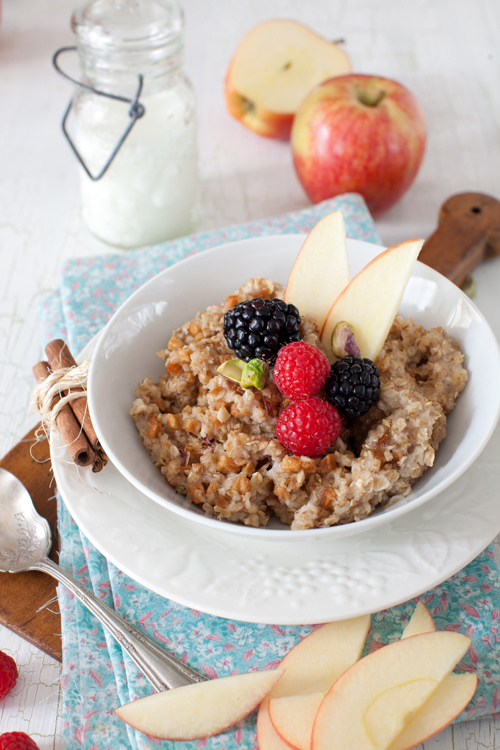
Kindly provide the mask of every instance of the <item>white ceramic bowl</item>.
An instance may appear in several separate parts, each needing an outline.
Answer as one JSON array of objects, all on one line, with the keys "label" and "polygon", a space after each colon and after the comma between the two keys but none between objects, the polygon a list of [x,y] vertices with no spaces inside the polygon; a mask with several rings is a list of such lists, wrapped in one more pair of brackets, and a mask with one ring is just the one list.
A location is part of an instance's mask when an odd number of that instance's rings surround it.
[{"label": "white ceramic bowl", "polygon": [[[440,324],[457,341],[465,353],[469,380],[448,420],[447,436],[439,448],[434,466],[421,477],[407,498],[356,523],[322,529],[292,531],[273,519],[267,528],[256,529],[211,518],[173,490],[150,460],[129,413],[137,384],[146,377],[157,378],[164,370],[164,363],[155,353],[165,347],[172,331],[210,304],[218,303],[251,277],[264,276],[285,284],[305,235],[285,235],[242,240],[206,251],[178,263],[162,272],[139,288],[116,312],[101,333],[91,360],[88,384],[90,413],[97,433],[108,456],[115,466],[136,488],[171,511],[201,524],[262,539],[298,540],[305,537],[328,536],[333,539],[364,531],[388,522],[428,501],[460,477],[479,455],[491,436],[500,414],[500,350],[494,334],[478,309],[458,287],[427,266],[417,262],[400,307],[400,313],[429,328]],[[384,248],[369,243],[348,239],[350,268],[352,277]]]}]

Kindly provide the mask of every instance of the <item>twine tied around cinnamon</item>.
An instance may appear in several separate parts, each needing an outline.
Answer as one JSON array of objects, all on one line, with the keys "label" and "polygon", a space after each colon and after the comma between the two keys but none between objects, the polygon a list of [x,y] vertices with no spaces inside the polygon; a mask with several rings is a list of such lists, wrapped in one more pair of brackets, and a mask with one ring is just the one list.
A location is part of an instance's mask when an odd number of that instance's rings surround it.
[{"label": "twine tied around cinnamon", "polygon": [[[86,382],[88,371],[89,359],[76,367],[62,368],[53,372],[48,368],[43,368],[46,373],[45,377],[38,382],[31,394],[32,408],[39,413],[46,432],[57,430],[56,418],[65,405],[77,399],[82,397],[82,389],[86,392]],[[36,367],[47,363],[40,362]],[[61,396],[62,392],[67,395]]]},{"label": "twine tied around cinnamon", "polygon": [[93,427],[88,409],[86,389],[89,361],[77,364],[64,341],[59,339],[49,342],[45,349],[48,361],[41,361],[32,368],[38,384],[32,392],[32,407],[41,415],[42,429],[46,435],[52,430],[57,429],[62,436],[73,460],[79,466],[92,465],[92,471],[96,472],[101,470],[108,461]]}]

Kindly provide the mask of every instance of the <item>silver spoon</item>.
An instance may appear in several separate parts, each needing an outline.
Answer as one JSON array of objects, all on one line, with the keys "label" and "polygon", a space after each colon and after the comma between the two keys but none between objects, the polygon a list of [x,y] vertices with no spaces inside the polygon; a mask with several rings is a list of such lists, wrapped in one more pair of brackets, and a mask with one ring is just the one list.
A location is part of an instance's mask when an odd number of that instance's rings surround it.
[{"label": "silver spoon", "polygon": [[49,523],[37,513],[27,489],[14,475],[0,467],[0,571],[13,573],[31,570],[38,570],[49,574],[63,584],[94,614],[101,623],[115,638],[158,691],[203,681],[208,679],[167,653],[156,644],[120,617],[115,612],[82,586],[62,568],[47,557],[52,544]]}]

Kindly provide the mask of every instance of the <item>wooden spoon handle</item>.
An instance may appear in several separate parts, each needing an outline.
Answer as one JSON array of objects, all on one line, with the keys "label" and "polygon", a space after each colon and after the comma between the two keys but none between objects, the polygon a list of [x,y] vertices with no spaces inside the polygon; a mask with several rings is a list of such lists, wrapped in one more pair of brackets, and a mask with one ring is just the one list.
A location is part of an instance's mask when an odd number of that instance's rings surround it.
[{"label": "wooden spoon handle", "polygon": [[471,192],[454,195],[447,200],[440,209],[438,227],[424,244],[419,256],[419,260],[434,268],[459,286],[463,284],[475,267],[486,258],[500,255],[500,201],[489,195]]}]

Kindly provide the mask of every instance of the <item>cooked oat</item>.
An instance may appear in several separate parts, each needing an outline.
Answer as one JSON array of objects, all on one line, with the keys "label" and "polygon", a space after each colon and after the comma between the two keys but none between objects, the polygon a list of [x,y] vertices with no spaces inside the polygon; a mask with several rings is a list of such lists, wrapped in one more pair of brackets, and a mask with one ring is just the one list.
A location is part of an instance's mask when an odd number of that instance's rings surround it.
[{"label": "cooked oat", "polygon": [[[159,355],[165,360],[166,372],[156,383],[146,378],[138,387],[131,412],[145,446],[170,485],[185,494],[211,516],[252,526],[265,526],[273,514],[294,530],[329,526],[361,520],[379,506],[387,506],[408,495],[414,482],[433,464],[436,451],[446,432],[446,418],[467,381],[463,353],[440,326],[428,331],[410,321],[397,316],[377,362],[381,377],[380,401],[365,416],[350,422],[327,454],[314,458],[292,456],[275,438],[276,418],[287,402],[271,381],[264,390],[244,389],[216,372],[222,361],[235,357],[226,344],[222,330],[224,312],[242,299],[281,297],[283,287],[261,277],[252,279],[220,305],[212,305],[175,331]],[[306,317],[300,326],[303,339],[321,347],[314,323]]]}]

